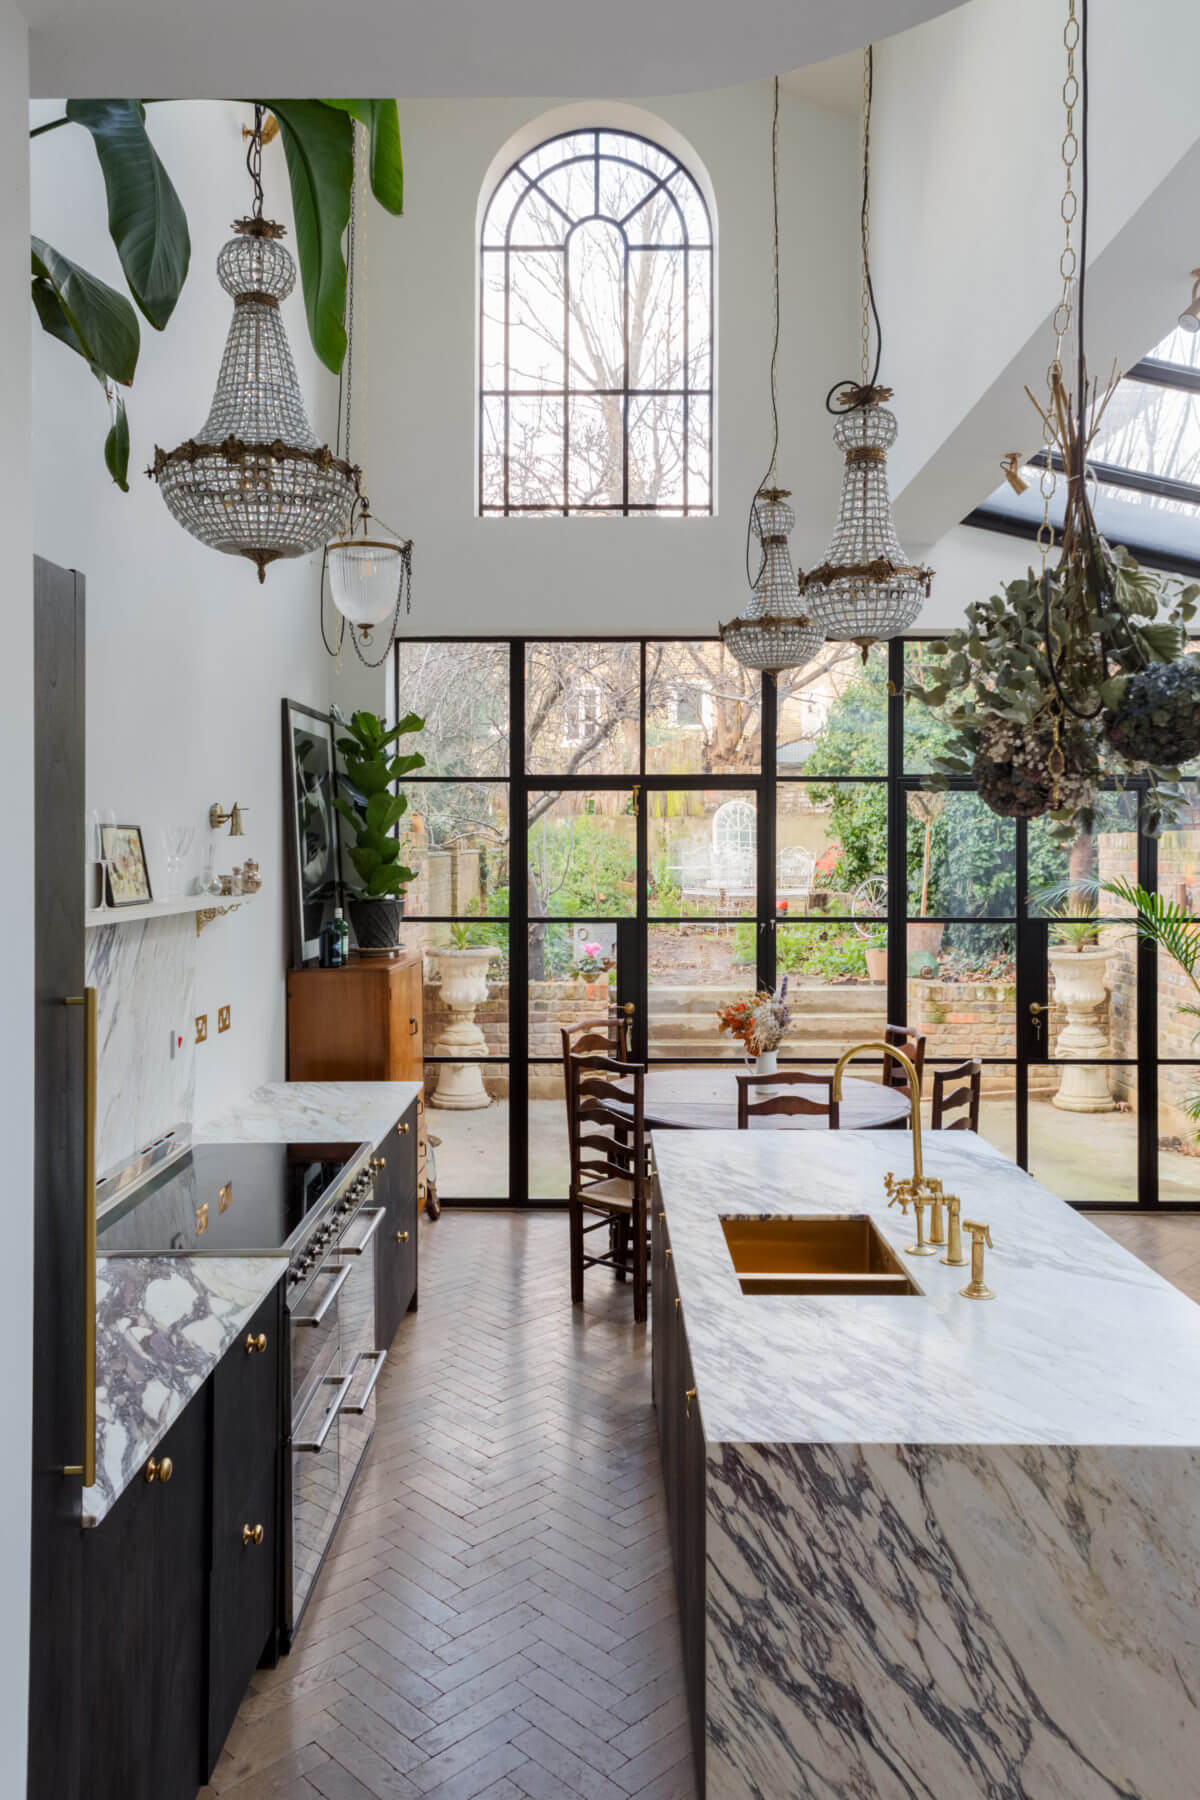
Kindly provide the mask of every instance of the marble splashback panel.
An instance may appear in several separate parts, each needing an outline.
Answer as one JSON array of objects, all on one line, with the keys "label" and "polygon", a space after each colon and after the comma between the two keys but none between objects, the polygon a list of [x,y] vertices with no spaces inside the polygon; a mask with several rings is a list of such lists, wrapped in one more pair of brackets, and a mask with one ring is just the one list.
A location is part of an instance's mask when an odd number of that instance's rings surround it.
[{"label": "marble splashback panel", "polygon": [[708,1451],[708,1800],[849,1795],[891,1800],[1135,1800],[1159,1800],[1195,1790],[1185,1770],[1200,1767],[1200,1609],[1199,1452],[1186,1449],[725,1444]]},{"label": "marble splashback panel", "polygon": [[[94,928],[86,932],[86,981],[98,989],[100,1039],[97,1106],[97,1164],[101,1173],[128,1158],[173,1123],[192,1120],[195,1082],[194,1020],[196,977],[196,932],[194,918],[190,914]],[[183,1035],[183,1044],[172,1051],[172,1035]]]}]

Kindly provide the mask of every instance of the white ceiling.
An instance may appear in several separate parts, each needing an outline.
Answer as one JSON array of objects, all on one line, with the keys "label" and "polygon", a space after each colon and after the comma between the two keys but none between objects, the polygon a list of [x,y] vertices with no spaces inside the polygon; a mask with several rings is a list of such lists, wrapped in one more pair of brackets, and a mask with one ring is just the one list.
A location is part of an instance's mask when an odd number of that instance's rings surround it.
[{"label": "white ceiling", "polygon": [[31,85],[34,96],[128,94],[210,97],[255,93],[387,93],[402,97],[661,95],[712,90],[825,60],[953,9],[959,0],[669,0],[17,0],[30,25]]}]

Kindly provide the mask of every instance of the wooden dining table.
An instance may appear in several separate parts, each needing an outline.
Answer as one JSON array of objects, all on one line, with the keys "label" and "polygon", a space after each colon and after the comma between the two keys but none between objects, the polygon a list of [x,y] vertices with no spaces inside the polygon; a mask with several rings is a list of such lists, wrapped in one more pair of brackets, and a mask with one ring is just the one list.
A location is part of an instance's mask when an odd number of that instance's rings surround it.
[{"label": "wooden dining table", "polygon": [[[737,1128],[737,1066],[722,1069],[666,1070],[648,1072],[644,1086],[644,1121],[647,1129],[714,1129],[733,1130]],[[838,1128],[848,1130],[894,1128],[907,1121],[911,1109],[906,1091],[884,1086],[880,1081],[845,1076]],[[751,1120],[751,1127],[764,1129],[827,1130],[827,1117],[801,1114],[778,1114]],[[825,1102],[827,1089],[790,1083],[780,1091]]]}]

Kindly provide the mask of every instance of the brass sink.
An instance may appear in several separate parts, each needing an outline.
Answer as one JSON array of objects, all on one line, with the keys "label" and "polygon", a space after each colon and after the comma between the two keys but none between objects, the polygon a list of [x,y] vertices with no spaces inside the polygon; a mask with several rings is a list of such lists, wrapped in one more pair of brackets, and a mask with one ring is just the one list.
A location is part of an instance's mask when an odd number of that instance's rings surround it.
[{"label": "brass sink", "polygon": [[744,1294],[920,1295],[921,1291],[869,1218],[864,1216],[768,1217],[723,1216],[721,1222],[730,1255]]}]

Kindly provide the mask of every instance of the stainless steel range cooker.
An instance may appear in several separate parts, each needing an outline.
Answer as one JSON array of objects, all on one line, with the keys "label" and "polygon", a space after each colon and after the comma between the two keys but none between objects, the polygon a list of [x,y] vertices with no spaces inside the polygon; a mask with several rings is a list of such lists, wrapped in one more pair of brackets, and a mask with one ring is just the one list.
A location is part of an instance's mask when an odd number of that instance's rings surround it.
[{"label": "stainless steel range cooker", "polygon": [[185,1128],[175,1129],[130,1163],[97,1183],[98,1253],[105,1256],[287,1256],[286,1309],[289,1324],[283,1431],[290,1450],[284,1482],[292,1532],[285,1534],[282,1591],[285,1597],[284,1643],[290,1642],[374,1430],[374,1389],[386,1356],[376,1349],[374,1242],[385,1211],[376,1206],[371,1144],[294,1145],[278,1143],[192,1144]]}]

